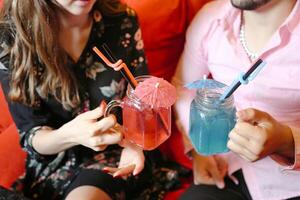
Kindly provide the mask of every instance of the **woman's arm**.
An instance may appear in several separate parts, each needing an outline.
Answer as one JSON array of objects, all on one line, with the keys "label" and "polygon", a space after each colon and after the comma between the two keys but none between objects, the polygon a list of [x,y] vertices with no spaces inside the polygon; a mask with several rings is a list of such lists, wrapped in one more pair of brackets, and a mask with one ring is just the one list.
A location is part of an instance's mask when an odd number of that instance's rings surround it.
[{"label": "woman's arm", "polygon": [[101,103],[101,106],[91,111],[86,112],[76,117],[76,118],[62,126],[61,128],[54,130],[48,127],[43,127],[37,131],[32,137],[32,145],[35,150],[39,153],[45,155],[49,155],[56,154],[67,149],[77,145],[82,145],[97,151],[103,150],[106,146],[106,145],[118,143],[121,139],[121,132],[115,131],[115,129],[110,129],[115,126],[116,122],[114,115],[103,118],[99,121],[96,120],[103,116],[105,105]]}]

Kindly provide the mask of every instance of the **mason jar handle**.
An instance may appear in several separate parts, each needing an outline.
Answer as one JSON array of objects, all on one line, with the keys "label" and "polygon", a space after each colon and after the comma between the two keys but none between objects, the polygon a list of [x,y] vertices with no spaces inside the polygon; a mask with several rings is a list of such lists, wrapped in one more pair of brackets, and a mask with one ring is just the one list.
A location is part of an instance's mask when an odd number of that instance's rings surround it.
[{"label": "mason jar handle", "polygon": [[110,101],[107,105],[104,113],[104,117],[108,117],[109,116],[112,109],[116,107],[122,107],[121,104],[122,106],[122,101],[120,100],[114,100]]}]

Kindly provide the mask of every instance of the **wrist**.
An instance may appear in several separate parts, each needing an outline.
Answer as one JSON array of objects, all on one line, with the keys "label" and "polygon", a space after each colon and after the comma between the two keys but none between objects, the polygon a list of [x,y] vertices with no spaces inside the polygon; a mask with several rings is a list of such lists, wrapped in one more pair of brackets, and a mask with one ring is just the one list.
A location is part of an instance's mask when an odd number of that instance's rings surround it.
[{"label": "wrist", "polygon": [[75,135],[70,131],[68,131],[68,127],[65,126],[67,125],[63,125],[63,126],[55,130],[54,131],[54,136],[55,134],[57,139],[58,138],[63,145],[70,146],[70,147],[73,146],[80,144],[77,142],[77,138],[73,136]]},{"label": "wrist", "polygon": [[204,156],[200,154],[194,149],[192,150],[191,151],[191,155],[194,161],[195,160],[201,160],[206,158],[209,156]]},{"label": "wrist", "polygon": [[285,125],[282,125],[281,134],[282,145],[280,145],[280,147],[276,153],[282,156],[289,158],[294,158],[295,150],[294,138],[293,135],[292,130],[289,126]]}]

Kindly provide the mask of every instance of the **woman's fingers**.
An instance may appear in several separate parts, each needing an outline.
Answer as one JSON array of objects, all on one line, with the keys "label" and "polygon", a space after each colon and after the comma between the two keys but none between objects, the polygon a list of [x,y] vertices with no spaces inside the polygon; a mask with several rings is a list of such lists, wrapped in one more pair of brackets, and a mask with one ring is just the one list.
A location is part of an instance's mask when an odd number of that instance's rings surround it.
[{"label": "woman's fingers", "polygon": [[133,171],[133,174],[134,176],[140,173],[144,168],[144,160],[140,162],[138,162],[135,166],[135,167]]},{"label": "woman's fingers", "polygon": [[95,123],[95,127],[99,133],[104,132],[111,128],[115,126],[117,121],[115,115],[111,114],[107,117],[106,117]]},{"label": "woman's fingers", "polygon": [[113,176],[114,177],[126,176],[130,174],[134,171],[135,167],[135,165],[130,165],[125,167],[119,168],[119,170],[114,173]]},{"label": "woman's fingers", "polygon": [[92,110],[86,112],[79,115],[78,117],[85,119],[92,120],[96,120],[103,116],[106,106],[106,105],[105,101],[102,101],[99,107],[96,108]]},{"label": "woman's fingers", "polygon": [[122,138],[122,134],[118,132],[114,132],[110,133],[104,133],[90,138],[90,142],[89,142],[91,147],[94,148],[99,148],[97,149],[102,150],[106,149],[104,147],[108,145],[116,144],[120,142]]},{"label": "woman's fingers", "polygon": [[104,171],[109,173],[113,175],[112,176],[116,178],[117,177],[126,176],[134,172],[135,168],[136,168],[135,165],[130,165],[128,166],[119,168],[109,167],[104,167],[103,170]]},{"label": "woman's fingers", "polygon": [[117,167],[105,167],[104,166],[103,171],[109,173],[109,174],[113,174],[120,169],[116,168]]}]

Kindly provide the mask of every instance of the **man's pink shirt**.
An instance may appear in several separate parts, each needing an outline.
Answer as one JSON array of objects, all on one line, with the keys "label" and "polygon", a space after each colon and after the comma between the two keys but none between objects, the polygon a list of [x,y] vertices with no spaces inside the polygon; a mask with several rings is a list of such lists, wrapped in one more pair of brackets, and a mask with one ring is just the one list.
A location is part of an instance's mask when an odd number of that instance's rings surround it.
[{"label": "man's pink shirt", "polygon": [[[277,200],[300,196],[300,151],[300,1],[297,1],[291,13],[273,36],[259,56],[268,63],[254,80],[247,85],[240,86],[234,94],[235,104],[238,110],[251,107],[267,112],[277,120],[292,127],[295,144],[295,160],[289,160],[277,155],[273,155],[252,163],[245,161],[231,152],[224,154],[229,164],[229,174],[241,168],[251,195],[254,200]],[[189,91],[182,86],[196,80],[202,79],[204,75],[210,75],[216,80],[228,85],[242,72],[246,72],[252,63],[245,52],[239,40],[239,34],[241,22],[241,11],[231,6],[230,0],[218,0],[207,4],[197,15],[188,29],[185,48],[178,65],[173,81],[177,88],[179,97],[175,106],[178,125],[182,132],[188,133],[189,125],[189,111],[190,103],[195,95],[195,91]],[[186,152],[192,149],[190,142],[185,140]]]}]

